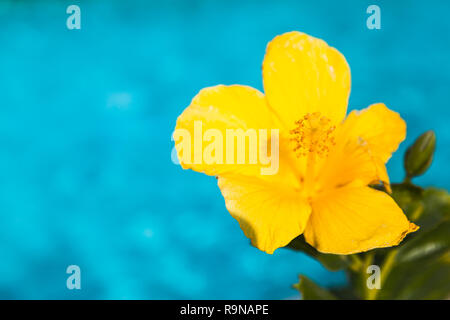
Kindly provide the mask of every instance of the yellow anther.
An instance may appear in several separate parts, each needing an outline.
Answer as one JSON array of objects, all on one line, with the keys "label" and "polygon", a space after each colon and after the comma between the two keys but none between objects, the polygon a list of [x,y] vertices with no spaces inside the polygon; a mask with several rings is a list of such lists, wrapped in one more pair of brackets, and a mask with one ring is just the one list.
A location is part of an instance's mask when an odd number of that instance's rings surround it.
[{"label": "yellow anther", "polygon": [[301,119],[295,122],[296,127],[292,130],[290,132],[292,136],[291,140],[295,142],[294,152],[296,152],[297,156],[306,156],[310,153],[322,157],[327,155],[331,147],[336,144],[333,135],[336,126],[331,125],[331,120],[324,116],[322,116],[320,112],[315,112],[311,114],[308,113]]}]

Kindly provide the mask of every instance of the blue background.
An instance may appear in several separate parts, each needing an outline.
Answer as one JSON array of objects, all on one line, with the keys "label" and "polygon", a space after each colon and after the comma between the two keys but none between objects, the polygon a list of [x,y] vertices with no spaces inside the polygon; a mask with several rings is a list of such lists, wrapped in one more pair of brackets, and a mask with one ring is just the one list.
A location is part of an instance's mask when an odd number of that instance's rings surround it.
[{"label": "blue background", "polygon": [[[438,139],[436,158],[430,172],[416,181],[421,184],[450,188],[449,172],[450,30],[448,1],[234,1],[110,1],[0,1],[0,298],[59,299],[98,298],[110,299],[223,298],[278,299],[296,297],[296,292],[291,287],[300,272],[327,286],[345,283],[345,274],[328,272],[311,258],[281,248],[272,257],[250,246],[237,224],[227,212],[214,178],[182,169],[171,162],[172,142],[170,138],[177,118],[199,89],[210,85],[240,83],[262,89],[261,66],[266,45],[275,35],[297,29],[324,39],[345,55],[352,69],[352,92],[349,108],[363,108],[374,102],[383,102],[400,113],[408,123],[408,138],[388,165],[392,181],[403,179],[402,156],[406,146],[425,130],[435,129]],[[82,275],[82,290],[66,289],[66,267],[72,264],[80,265]],[[66,29],[66,9],[71,3],[81,6],[82,30]],[[372,3],[381,7],[382,30],[368,30],[366,9]]]}]

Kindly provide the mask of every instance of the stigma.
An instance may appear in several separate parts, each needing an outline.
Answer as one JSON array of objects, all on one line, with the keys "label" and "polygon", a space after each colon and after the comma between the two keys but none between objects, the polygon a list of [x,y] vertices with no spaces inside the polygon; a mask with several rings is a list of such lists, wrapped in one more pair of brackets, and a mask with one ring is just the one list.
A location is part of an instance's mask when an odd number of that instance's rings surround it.
[{"label": "stigma", "polygon": [[335,130],[335,126],[331,122],[329,118],[322,116],[320,112],[307,113],[303,118],[295,122],[295,128],[290,131],[291,136],[291,141],[293,141],[295,146],[293,150],[296,153],[297,157],[312,155],[316,155],[320,157],[324,157],[328,155],[330,148],[336,144],[333,134]]}]

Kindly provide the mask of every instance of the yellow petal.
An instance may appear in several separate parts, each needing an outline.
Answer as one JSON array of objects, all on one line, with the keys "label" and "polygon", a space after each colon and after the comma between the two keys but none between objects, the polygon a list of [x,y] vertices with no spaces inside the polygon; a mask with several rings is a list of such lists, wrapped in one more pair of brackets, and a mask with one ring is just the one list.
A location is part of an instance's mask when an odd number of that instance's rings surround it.
[{"label": "yellow petal", "polygon": [[378,157],[372,151],[368,146],[366,141],[357,137],[346,137],[345,139],[338,133],[336,141],[336,146],[330,151],[329,155],[320,162],[320,167],[316,172],[316,184],[315,189],[318,191],[342,187],[352,183],[359,180],[363,185],[376,184],[383,181],[389,191],[389,179],[384,162]]},{"label": "yellow petal", "polygon": [[[237,85],[227,86],[220,85],[203,89],[194,97],[191,103],[178,118],[174,134],[174,138],[178,156],[181,166],[185,169],[191,169],[211,175],[238,173],[246,175],[261,175],[260,160],[258,150],[262,145],[259,140],[263,138],[257,130],[273,128],[272,117],[263,94],[257,90],[250,87]],[[227,131],[241,129],[241,133],[246,140],[244,147],[239,150],[245,156],[244,163],[239,163],[237,155],[239,146],[237,138],[233,138],[234,146],[227,149]],[[251,152],[251,156],[256,159],[256,164],[250,160],[250,140],[256,141],[256,151]],[[235,154],[227,160],[227,151],[231,151]],[[266,130],[267,138],[271,138],[271,132]]]},{"label": "yellow petal", "polygon": [[276,113],[287,129],[292,129],[295,121],[300,119],[307,113],[319,112],[329,118],[335,123],[339,122],[345,117],[351,83],[349,67],[343,55],[333,48],[327,45],[324,41],[299,32],[289,32],[274,38],[268,45],[263,64],[263,72],[264,90],[270,106]]},{"label": "yellow petal", "polygon": [[349,254],[366,251],[375,248],[394,246],[399,244],[407,233],[415,231],[419,228],[409,221],[395,202],[388,194],[371,188],[351,185],[343,188],[332,190],[315,199],[312,204],[313,210],[304,234],[307,242],[321,252],[337,254]]},{"label": "yellow petal", "polygon": [[389,109],[383,103],[379,103],[370,106],[364,110],[358,111],[352,111],[348,116],[343,125],[344,129],[349,136],[360,137],[366,141],[371,152],[385,162],[387,162],[394,151],[396,151],[399,145],[406,138],[406,124],[399,114]]},{"label": "yellow petal", "polygon": [[354,181],[359,180],[366,184],[383,182],[389,192],[389,178],[386,169],[385,164],[393,152],[397,149],[399,144],[404,140],[406,133],[406,124],[399,114],[390,110],[383,104],[375,104],[361,111],[352,111],[343,123],[339,125],[336,131],[336,145],[331,151],[327,159],[322,162],[322,170],[319,170],[317,180],[321,188],[338,187],[345,185]]},{"label": "yellow petal", "polygon": [[239,223],[246,236],[251,239],[253,245],[261,250],[271,254],[278,248],[285,246],[296,237],[303,233],[306,223],[311,211],[310,207],[306,201],[302,199],[297,190],[278,184],[277,181],[266,181],[256,178],[230,178],[218,177],[218,184],[221,190],[225,200],[227,209],[231,214]]}]

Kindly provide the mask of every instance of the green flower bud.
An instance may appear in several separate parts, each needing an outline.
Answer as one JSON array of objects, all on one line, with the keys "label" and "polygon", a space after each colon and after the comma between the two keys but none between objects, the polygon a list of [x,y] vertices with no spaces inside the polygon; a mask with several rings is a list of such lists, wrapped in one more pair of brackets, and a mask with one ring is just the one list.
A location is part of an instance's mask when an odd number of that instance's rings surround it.
[{"label": "green flower bud", "polygon": [[407,179],[417,176],[421,175],[428,169],[432,162],[436,144],[436,137],[434,132],[431,130],[424,133],[420,136],[417,139],[407,150],[405,154],[404,161],[404,166],[406,171],[406,175]]}]

